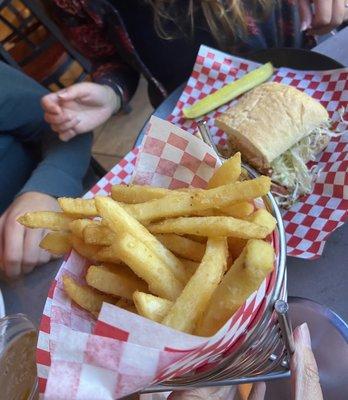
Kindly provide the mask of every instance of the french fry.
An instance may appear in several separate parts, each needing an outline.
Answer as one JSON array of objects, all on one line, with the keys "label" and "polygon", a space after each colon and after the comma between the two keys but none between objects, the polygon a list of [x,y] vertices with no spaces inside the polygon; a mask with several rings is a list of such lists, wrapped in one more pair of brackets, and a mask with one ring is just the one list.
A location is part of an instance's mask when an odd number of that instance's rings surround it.
[{"label": "french fry", "polygon": [[122,298],[116,303],[116,307],[117,306],[128,311],[135,313],[137,313],[137,311],[133,301],[128,300],[124,298]]},{"label": "french fry", "polygon": [[199,263],[197,262],[182,258],[180,258],[180,260],[183,264],[185,267],[187,275],[187,281],[190,279],[197,269],[199,265]]},{"label": "french fry", "polygon": [[92,220],[88,219],[77,219],[71,222],[70,221],[69,227],[71,231],[73,234],[81,239],[84,239],[84,235],[83,233],[85,228],[90,225],[94,223]]},{"label": "french fry", "polygon": [[118,236],[116,241],[111,247],[111,249],[118,258],[132,269],[135,274],[146,282],[149,286],[150,291],[159,296],[171,300],[175,299],[179,295],[183,288],[183,284],[178,280],[164,262],[156,255],[141,241],[130,234],[126,232]]},{"label": "french fry", "polygon": [[172,234],[158,234],[156,236],[159,241],[175,254],[181,257],[194,261],[201,261],[204,255],[205,251],[205,245],[199,243],[193,240],[178,235]]},{"label": "french fry", "polygon": [[71,241],[73,249],[82,256],[92,261],[95,260],[97,261],[96,257],[98,252],[100,251],[102,247],[100,246],[96,246],[88,244],[86,244],[83,240],[78,237],[74,235],[71,235]]},{"label": "french fry", "polygon": [[226,238],[209,238],[207,244],[206,251],[202,261],[198,268],[170,309],[169,313],[165,317],[162,321],[163,324],[178,330],[189,333],[193,332],[197,322],[203,314],[209,303],[211,296],[218,285],[226,268],[227,262],[227,243]]},{"label": "french fry", "polygon": [[48,251],[54,255],[61,256],[69,252],[72,248],[70,234],[66,232],[61,232],[53,232],[46,234],[44,238],[41,241],[39,246],[43,249]]},{"label": "french fry", "polygon": [[238,202],[246,200],[251,200],[265,195],[270,191],[271,181],[269,177],[261,176],[254,179],[241,182],[237,182],[233,184],[229,184],[212,189],[199,191],[194,194],[192,200],[192,207],[201,209],[212,208],[219,208],[231,204],[234,202]]},{"label": "french fry", "polygon": [[100,223],[93,221],[94,223],[86,227],[83,232],[84,240],[86,243],[90,244],[108,246],[112,245],[113,241],[115,240],[115,236],[113,232],[106,226]]},{"label": "french fry", "polygon": [[241,173],[241,154],[238,152],[226,161],[214,172],[213,176],[209,180],[207,188],[210,189],[225,185],[231,183],[233,183],[237,181]]},{"label": "french fry", "polygon": [[94,199],[69,198],[64,197],[58,198],[58,202],[61,208],[65,213],[87,217],[93,217],[98,216],[97,210],[95,206]]},{"label": "french fry", "polygon": [[154,187],[147,185],[116,185],[111,187],[111,197],[116,201],[125,203],[129,204],[133,204],[142,203],[151,200],[161,198],[168,195],[172,192],[171,190],[158,187]]},{"label": "french fry", "polygon": [[148,288],[145,282],[140,279],[128,268],[122,265],[115,265],[106,264],[102,265],[91,265],[88,269],[86,277],[86,281],[88,285],[102,292],[115,296],[117,296],[131,300],[133,299],[133,293],[137,290],[146,292]]},{"label": "french fry", "polygon": [[251,214],[252,214],[254,210],[254,206],[250,202],[244,201],[242,202],[241,202],[224,206],[219,209],[221,212],[227,216],[231,216],[233,217],[242,219],[247,217]]},{"label": "french fry", "polygon": [[186,274],[185,269],[179,259],[164,246],[142,225],[132,216],[127,213],[119,204],[110,198],[96,197],[96,205],[99,213],[105,220],[110,229],[117,233],[128,232],[135,238],[144,243],[149,250],[166,265],[169,271],[171,271],[175,278],[184,284],[186,281]]},{"label": "french fry", "polygon": [[180,235],[191,234],[195,235],[212,237],[223,236],[229,237],[229,236],[247,239],[256,238],[265,238],[268,232],[267,228],[261,226],[250,222],[230,217],[221,216],[217,217],[184,217],[173,219],[168,219],[162,222],[151,224],[148,227],[149,231],[156,234],[161,233],[174,233]]},{"label": "french fry", "polygon": [[63,283],[65,291],[70,298],[72,300],[84,309],[90,312],[97,317],[104,301],[113,305],[119,300],[111,296],[106,295],[99,293],[93,289],[88,286],[83,286],[77,283],[74,279],[67,275],[63,275]]},{"label": "french fry", "polygon": [[149,201],[139,204],[126,205],[125,208],[129,214],[139,221],[144,222],[156,220],[164,218],[186,216],[194,215],[198,212],[210,209],[218,208],[229,205],[233,202],[238,202],[246,200],[250,200],[264,195],[268,193],[270,189],[270,178],[262,176],[252,180],[230,184],[207,190],[203,190],[183,191],[184,192],[175,191],[171,194],[162,198]]},{"label": "french fry", "polygon": [[260,240],[249,240],[242,253],[234,263],[224,277],[212,296],[208,307],[198,324],[195,333],[201,336],[211,336],[226,323],[228,319],[232,316],[250,295],[257,289],[268,274],[272,271],[275,257],[273,247],[267,242]]},{"label": "french fry", "polygon": [[268,233],[266,234],[269,234],[273,232],[276,226],[277,222],[275,218],[265,209],[260,208],[251,215],[246,218],[245,219],[250,222],[257,224],[266,228]]},{"label": "french fry", "polygon": [[161,322],[161,321],[169,311],[173,304],[171,301],[155,296],[151,294],[145,293],[139,291],[135,291],[133,295],[134,304],[139,315],[140,315],[156,322]]},{"label": "french fry", "polygon": [[95,256],[95,260],[100,262],[103,263],[107,263],[120,264],[121,260],[115,255],[115,252],[111,246],[106,246],[104,247],[98,246],[100,249]]},{"label": "french fry", "polygon": [[37,211],[35,212],[29,212],[17,218],[17,221],[21,224],[29,228],[40,228],[54,230],[54,231],[69,230],[69,226],[70,222],[74,220],[74,217],[68,216],[61,212],[43,211]]},{"label": "french fry", "polygon": [[207,237],[196,235],[188,235],[190,234],[183,236],[186,237],[194,241],[198,242],[202,244],[206,244],[207,242]]}]

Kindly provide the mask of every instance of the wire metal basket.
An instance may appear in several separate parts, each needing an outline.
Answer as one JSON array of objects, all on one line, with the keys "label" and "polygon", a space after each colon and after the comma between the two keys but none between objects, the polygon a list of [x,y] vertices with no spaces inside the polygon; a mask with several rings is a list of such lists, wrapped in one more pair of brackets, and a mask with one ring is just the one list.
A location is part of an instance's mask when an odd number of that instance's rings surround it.
[{"label": "wire metal basket", "polygon": [[[244,343],[233,352],[220,360],[210,370],[186,374],[146,389],[142,393],[149,393],[174,390],[187,389],[198,387],[224,386],[286,378],[290,376],[289,363],[290,357],[293,352],[293,341],[291,325],[288,316],[288,312],[286,283],[287,279],[286,272],[286,242],[284,228],[280,211],[272,194],[271,193],[263,198],[266,208],[277,220],[279,255],[275,271],[276,279],[269,302],[259,322],[247,333],[248,337]],[[214,147],[210,135],[205,126],[200,125],[200,130],[203,140]],[[252,179],[259,175],[256,171],[247,165],[242,165]]]}]

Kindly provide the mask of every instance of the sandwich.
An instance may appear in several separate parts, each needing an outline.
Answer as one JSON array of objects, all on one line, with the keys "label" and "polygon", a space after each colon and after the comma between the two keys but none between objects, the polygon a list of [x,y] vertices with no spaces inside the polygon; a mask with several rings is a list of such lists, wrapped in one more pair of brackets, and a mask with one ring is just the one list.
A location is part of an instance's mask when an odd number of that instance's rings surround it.
[{"label": "sandwich", "polygon": [[307,168],[307,162],[315,160],[317,155],[327,146],[332,135],[330,131],[330,119],[327,111],[320,103],[303,92],[293,87],[273,82],[269,82],[261,85],[244,95],[234,107],[217,117],[215,124],[227,134],[230,147],[233,152],[240,151],[245,162],[252,166],[261,173],[269,175],[274,183],[272,189],[277,198],[278,204],[286,208],[292,205],[300,196],[311,193],[314,181],[317,175],[315,168]]}]

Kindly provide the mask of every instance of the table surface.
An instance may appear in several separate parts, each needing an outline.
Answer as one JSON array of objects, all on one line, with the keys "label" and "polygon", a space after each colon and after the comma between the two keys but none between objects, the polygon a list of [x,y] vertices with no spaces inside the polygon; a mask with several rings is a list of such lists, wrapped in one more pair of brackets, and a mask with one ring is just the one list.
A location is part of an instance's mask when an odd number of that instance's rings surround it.
[{"label": "table surface", "polygon": [[[346,292],[346,285],[348,281],[348,223],[331,235],[327,243],[322,257],[313,261],[308,261],[289,257],[287,261],[288,281],[288,295],[309,298],[327,306],[340,315],[343,319],[348,320],[348,306]],[[39,324],[40,319],[49,287],[60,266],[61,261],[54,261],[38,268],[29,275],[15,281],[0,281],[0,287],[4,297],[7,314],[20,313],[27,314],[35,324]],[[318,46],[313,50],[331,57],[348,67],[348,53],[345,46],[348,41],[348,27]],[[169,96],[155,112],[157,116],[164,118],[171,112],[181,92],[180,88]]]}]

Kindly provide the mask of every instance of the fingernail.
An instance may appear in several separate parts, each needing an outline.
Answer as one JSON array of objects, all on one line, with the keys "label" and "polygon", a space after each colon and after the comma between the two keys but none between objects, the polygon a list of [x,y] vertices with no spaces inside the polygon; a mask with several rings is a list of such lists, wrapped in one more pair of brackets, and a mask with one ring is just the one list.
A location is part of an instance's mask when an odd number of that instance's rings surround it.
[{"label": "fingernail", "polygon": [[310,23],[307,21],[302,21],[300,29],[301,32],[303,32],[309,29],[310,27]]},{"label": "fingernail", "polygon": [[64,97],[67,93],[66,89],[64,89],[58,93],[58,97]]},{"label": "fingernail", "polygon": [[299,327],[299,339],[302,344],[307,347],[311,348],[311,342],[310,333],[308,327],[309,326],[305,323]]}]

